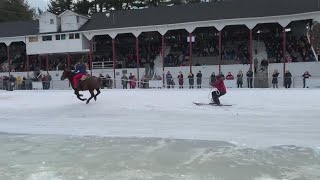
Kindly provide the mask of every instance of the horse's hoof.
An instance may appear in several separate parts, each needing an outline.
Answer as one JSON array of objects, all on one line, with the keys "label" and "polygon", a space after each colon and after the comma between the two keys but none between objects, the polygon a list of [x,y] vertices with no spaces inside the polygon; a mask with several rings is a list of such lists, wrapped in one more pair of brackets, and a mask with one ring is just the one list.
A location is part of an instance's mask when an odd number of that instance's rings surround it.
[{"label": "horse's hoof", "polygon": [[85,103],[88,104],[90,102],[88,101]]},{"label": "horse's hoof", "polygon": [[94,98],[95,101],[97,101],[97,98]]},{"label": "horse's hoof", "polygon": [[82,101],[87,101],[87,99],[82,99]]}]

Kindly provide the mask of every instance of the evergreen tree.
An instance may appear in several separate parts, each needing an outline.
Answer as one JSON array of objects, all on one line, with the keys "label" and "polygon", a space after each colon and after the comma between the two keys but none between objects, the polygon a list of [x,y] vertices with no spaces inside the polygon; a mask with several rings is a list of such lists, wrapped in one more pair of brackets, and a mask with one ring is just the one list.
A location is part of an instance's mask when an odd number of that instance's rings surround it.
[{"label": "evergreen tree", "polygon": [[54,14],[59,14],[65,11],[66,10],[73,10],[73,8],[74,4],[73,4],[72,0],[50,0],[48,11]]},{"label": "evergreen tree", "polygon": [[0,0],[0,22],[11,21],[19,21],[32,20],[35,15],[35,9],[31,8],[25,0]]},{"label": "evergreen tree", "polygon": [[85,14],[85,15],[89,13],[89,11],[93,11],[93,7],[94,7],[92,2],[90,2],[87,0],[83,0],[76,2],[74,5],[74,10],[76,13]]}]

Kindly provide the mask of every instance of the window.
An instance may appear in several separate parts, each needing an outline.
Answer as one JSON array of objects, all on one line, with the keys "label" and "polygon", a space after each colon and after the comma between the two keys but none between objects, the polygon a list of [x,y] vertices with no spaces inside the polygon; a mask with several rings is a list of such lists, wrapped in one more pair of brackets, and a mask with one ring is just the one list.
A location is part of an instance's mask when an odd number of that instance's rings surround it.
[{"label": "window", "polygon": [[80,39],[80,34],[78,33],[75,34],[75,39]]},{"label": "window", "polygon": [[54,24],[54,19],[50,19],[50,24]]},{"label": "window", "polygon": [[52,36],[43,36],[42,39],[42,41],[52,41]]},{"label": "window", "polygon": [[61,40],[66,40],[66,34],[61,34]]},{"label": "window", "polygon": [[29,37],[29,42],[38,42],[38,37],[34,36],[36,37]]},{"label": "window", "polygon": [[60,38],[61,40],[60,35],[56,35],[56,40],[60,40]]},{"label": "window", "polygon": [[69,34],[69,39],[74,39],[74,34]]},{"label": "window", "polygon": [[77,23],[79,23],[79,16],[75,17],[77,18]]}]

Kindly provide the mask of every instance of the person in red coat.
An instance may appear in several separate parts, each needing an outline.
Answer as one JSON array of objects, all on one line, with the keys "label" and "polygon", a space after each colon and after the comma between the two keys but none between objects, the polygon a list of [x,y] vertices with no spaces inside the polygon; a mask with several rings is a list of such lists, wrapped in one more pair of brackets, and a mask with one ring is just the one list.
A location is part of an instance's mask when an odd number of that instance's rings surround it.
[{"label": "person in red coat", "polygon": [[213,102],[214,104],[221,105],[219,98],[220,97],[226,94],[226,88],[222,78],[221,74],[220,74],[216,76],[216,79],[215,83],[212,83],[211,86],[216,88],[217,90],[212,92],[212,96]]}]

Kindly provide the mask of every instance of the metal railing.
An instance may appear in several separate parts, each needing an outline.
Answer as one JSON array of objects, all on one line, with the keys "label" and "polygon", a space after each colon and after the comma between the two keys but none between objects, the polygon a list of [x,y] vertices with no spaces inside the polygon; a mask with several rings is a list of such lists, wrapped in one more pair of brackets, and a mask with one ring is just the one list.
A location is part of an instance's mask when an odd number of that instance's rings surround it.
[{"label": "metal railing", "polygon": [[[227,88],[251,88],[250,83],[252,79],[252,89],[253,88],[274,88],[285,88],[286,86],[292,88],[320,88],[320,77],[311,77],[305,80],[301,77],[294,77],[285,79],[281,77],[275,79],[271,77],[261,78],[246,78],[242,78],[242,83],[235,78],[234,80],[223,80]],[[14,81],[0,80],[0,89],[5,90],[68,90],[72,89],[72,88],[68,80],[61,81],[59,80],[53,81],[34,81],[28,80],[20,82]],[[161,88],[189,89],[208,88],[210,87],[211,79],[209,78],[202,78],[201,81],[196,78],[193,79],[185,78],[183,80],[176,78],[172,78],[170,81],[166,79],[162,79],[154,80],[159,83]],[[136,80],[138,81],[130,80],[113,79],[103,79],[102,88],[110,89],[115,88],[119,89],[142,88],[152,88],[150,85],[150,79],[146,80]]]},{"label": "metal railing", "polygon": [[113,61],[104,61],[102,62],[92,62],[92,65],[93,69],[106,69],[113,68]]}]

